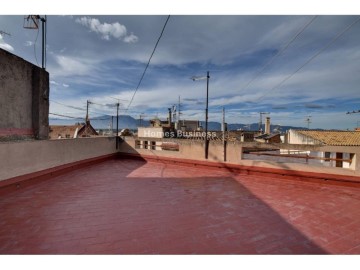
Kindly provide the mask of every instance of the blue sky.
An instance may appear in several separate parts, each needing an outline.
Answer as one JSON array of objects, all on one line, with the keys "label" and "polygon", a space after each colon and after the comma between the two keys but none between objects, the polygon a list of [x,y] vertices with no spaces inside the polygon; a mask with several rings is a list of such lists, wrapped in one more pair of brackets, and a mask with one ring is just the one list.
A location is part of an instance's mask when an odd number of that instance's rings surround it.
[{"label": "blue sky", "polygon": [[[180,95],[182,100],[183,118],[204,120],[206,81],[193,81],[189,79],[194,75],[203,76],[210,70],[209,105],[209,121],[221,121],[221,108],[225,106],[227,123],[253,123],[259,121],[259,112],[269,112],[273,124],[307,127],[305,120],[311,114],[311,127],[330,129],[353,129],[360,120],[360,113],[348,115],[346,111],[360,110],[360,25],[359,16],[315,16],[311,15],[281,16],[260,15],[208,16],[172,15],[141,85],[127,113],[137,118],[141,112],[149,118],[156,116],[166,118],[167,108],[177,103]],[[63,106],[55,102],[85,108],[87,99],[100,104],[108,104],[116,102],[113,98],[122,98],[122,114],[129,103],[167,17],[166,15],[66,16],[50,15],[48,19],[47,40],[47,69],[50,74],[50,112],[83,117],[82,111]],[[32,63],[41,65],[41,31],[23,29],[24,16],[2,15],[0,19],[0,30],[8,32],[11,36],[4,35],[0,37],[0,46]],[[95,105],[91,106],[91,115],[114,114],[115,108]]]}]

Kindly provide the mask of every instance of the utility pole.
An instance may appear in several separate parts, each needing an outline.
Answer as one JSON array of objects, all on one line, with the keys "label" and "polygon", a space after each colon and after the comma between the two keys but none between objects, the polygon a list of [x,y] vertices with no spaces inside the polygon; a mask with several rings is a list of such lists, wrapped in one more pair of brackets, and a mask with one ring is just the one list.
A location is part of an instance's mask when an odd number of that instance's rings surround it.
[{"label": "utility pole", "polygon": [[86,115],[85,124],[86,122],[86,126],[89,120],[89,116],[88,112],[89,108],[89,104],[91,104],[91,103],[88,99],[87,102]]},{"label": "utility pole", "polygon": [[113,134],[113,117],[115,116],[111,116],[111,137]]},{"label": "utility pole", "polygon": [[42,68],[45,69],[45,65],[46,51],[46,34],[45,30],[46,16],[45,14],[45,18],[39,16],[40,21],[41,19],[42,25]]},{"label": "utility pole", "polygon": [[178,117],[177,122],[178,120],[178,126],[180,124],[180,120],[181,110],[181,105],[180,96],[179,94],[178,105]]},{"label": "utility pole", "polygon": [[118,103],[120,102],[116,103],[117,109],[117,114],[116,129],[116,149],[118,149],[118,130],[119,114],[119,109],[120,103]]},{"label": "utility pole", "polygon": [[118,101],[115,105],[117,106],[117,113],[116,128],[116,149],[118,149],[118,130],[119,116],[119,112],[120,100],[124,101],[128,101],[127,100],[119,99],[120,98],[109,97]]},{"label": "utility pole", "polygon": [[222,111],[223,113],[222,126],[223,124],[223,139],[224,154],[223,156],[225,162],[226,160],[226,140],[225,136],[226,132],[225,134],[226,129],[225,116],[225,109],[224,106]]},{"label": "utility pole", "polygon": [[193,81],[206,79],[207,80],[206,97],[206,102],[205,119],[205,159],[208,159],[209,137],[208,139],[208,109],[209,91],[209,80],[210,78],[209,71],[207,71],[207,76],[198,77],[196,76],[191,77],[190,79],[194,80]]},{"label": "utility pole", "polygon": [[208,150],[209,146],[208,129],[208,108],[209,90],[209,80],[210,78],[209,71],[207,71],[207,88],[206,105],[206,115],[205,132],[206,136],[205,153],[205,159],[208,159]]}]

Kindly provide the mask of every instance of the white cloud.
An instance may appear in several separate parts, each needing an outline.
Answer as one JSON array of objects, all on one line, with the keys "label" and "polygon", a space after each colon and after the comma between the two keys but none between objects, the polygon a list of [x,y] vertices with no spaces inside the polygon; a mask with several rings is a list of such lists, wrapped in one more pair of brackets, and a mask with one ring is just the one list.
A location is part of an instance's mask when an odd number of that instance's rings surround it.
[{"label": "white cloud", "polygon": [[58,68],[52,68],[52,74],[54,77],[61,76],[70,76],[83,75],[90,74],[90,73],[94,68],[94,63],[87,59],[84,59],[67,56],[66,56],[59,55],[55,56],[56,63],[58,64]]},{"label": "white cloud", "polygon": [[7,43],[3,40],[3,37],[0,33],[0,48],[1,48],[8,51],[14,51],[14,49],[11,45]]},{"label": "white cloud", "polygon": [[70,86],[67,84],[62,84],[63,87],[68,88]]},{"label": "white cloud", "polygon": [[138,37],[136,36],[132,33],[130,35],[125,37],[124,40],[124,42],[129,43],[134,43],[138,41]]},{"label": "white cloud", "polygon": [[106,40],[110,40],[111,38],[112,37],[116,39],[122,40],[127,43],[132,43],[137,42],[138,38],[138,37],[133,34],[127,35],[127,31],[126,27],[118,22],[112,23],[105,23],[107,22],[101,23],[97,18],[83,17],[81,18],[76,19],[76,22],[82,25],[87,27],[92,31],[98,34],[100,34],[102,39]]},{"label": "white cloud", "polygon": [[55,81],[51,80],[50,83],[51,84],[55,85],[59,85],[60,84]]}]

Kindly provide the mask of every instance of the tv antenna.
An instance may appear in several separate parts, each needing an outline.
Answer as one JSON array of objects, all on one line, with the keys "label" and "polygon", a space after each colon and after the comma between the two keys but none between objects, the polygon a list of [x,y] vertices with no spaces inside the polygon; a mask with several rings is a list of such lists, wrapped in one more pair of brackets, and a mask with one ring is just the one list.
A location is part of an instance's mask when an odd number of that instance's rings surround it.
[{"label": "tv antenna", "polygon": [[45,17],[41,17],[38,15],[26,15],[28,16],[24,16],[24,22],[23,27],[26,29],[39,29],[39,21],[41,21],[42,27],[42,68],[45,69],[46,61],[46,34],[47,30],[46,25],[47,19],[45,14]]}]

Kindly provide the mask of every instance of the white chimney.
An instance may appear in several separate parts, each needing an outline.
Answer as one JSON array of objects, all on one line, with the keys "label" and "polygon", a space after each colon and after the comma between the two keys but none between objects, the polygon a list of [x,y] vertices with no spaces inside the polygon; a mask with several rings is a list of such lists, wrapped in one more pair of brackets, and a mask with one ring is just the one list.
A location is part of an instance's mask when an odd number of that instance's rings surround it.
[{"label": "white chimney", "polygon": [[266,134],[270,134],[270,117],[266,117],[265,128],[265,132]]}]

